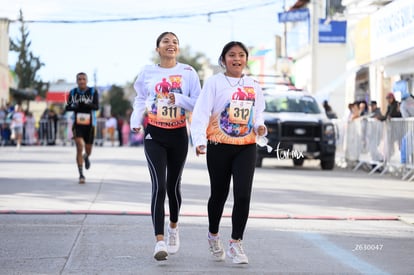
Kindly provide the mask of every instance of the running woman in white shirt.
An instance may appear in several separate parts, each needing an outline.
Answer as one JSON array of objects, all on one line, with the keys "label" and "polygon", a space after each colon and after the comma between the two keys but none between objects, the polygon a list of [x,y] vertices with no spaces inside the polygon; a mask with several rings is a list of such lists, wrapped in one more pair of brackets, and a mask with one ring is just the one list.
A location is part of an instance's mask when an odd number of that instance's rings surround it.
[{"label": "running woman in white shirt", "polygon": [[232,231],[227,254],[235,264],[248,264],[248,259],[242,247],[243,236],[249,213],[253,177],[255,169],[256,151],[256,135],[265,136],[267,132],[262,115],[265,104],[261,88],[255,80],[247,76],[243,72],[247,64],[248,56],[248,50],[241,42],[233,41],[225,45],[219,59],[220,65],[225,69],[225,73],[219,73],[206,80],[193,112],[191,127],[191,133],[197,155],[206,153],[208,171],[210,178],[210,195],[208,203],[208,215],[209,225],[208,240],[211,253],[216,260],[225,260],[225,255],[222,243],[219,237],[219,226],[225,203],[229,192],[231,179],[233,176],[233,190],[234,204],[232,214]]},{"label": "running woman in white shirt", "polygon": [[[143,128],[142,124],[144,112],[148,114],[148,123],[144,135],[144,148],[152,183],[151,213],[156,241],[154,256],[156,260],[166,260],[169,254],[177,253],[179,247],[178,220],[181,203],[181,194],[180,189],[181,177],[188,151],[188,137],[186,125],[186,111],[192,111],[201,90],[200,81],[196,71],[191,66],[177,62],[177,56],[179,52],[179,40],[173,32],[164,32],[156,39],[156,50],[160,57],[160,64],[146,65],[138,76],[134,85],[137,95],[134,102],[130,125],[132,131],[137,132]],[[164,233],[165,213],[164,206],[166,194],[168,195],[169,207],[169,225],[167,231],[167,243],[164,239]]]}]

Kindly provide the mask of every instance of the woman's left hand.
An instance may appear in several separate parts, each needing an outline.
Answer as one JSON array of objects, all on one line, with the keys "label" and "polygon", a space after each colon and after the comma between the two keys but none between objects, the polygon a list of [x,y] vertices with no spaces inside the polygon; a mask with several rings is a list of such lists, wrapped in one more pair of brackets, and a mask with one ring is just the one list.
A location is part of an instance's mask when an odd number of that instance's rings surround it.
[{"label": "woman's left hand", "polygon": [[170,104],[175,104],[175,97],[174,93],[170,92],[169,94],[168,92],[168,98],[170,102]]},{"label": "woman's left hand", "polygon": [[262,136],[266,133],[266,127],[262,125],[258,127],[257,130],[257,135]]}]

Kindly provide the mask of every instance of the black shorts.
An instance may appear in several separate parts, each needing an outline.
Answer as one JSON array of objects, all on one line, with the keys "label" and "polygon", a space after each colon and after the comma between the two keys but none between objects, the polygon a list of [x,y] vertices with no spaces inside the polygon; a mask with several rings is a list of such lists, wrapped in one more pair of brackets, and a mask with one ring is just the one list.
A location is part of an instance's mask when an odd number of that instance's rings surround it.
[{"label": "black shorts", "polygon": [[72,130],[74,139],[75,138],[83,138],[85,144],[93,144],[94,140],[95,132],[95,127],[93,126],[73,126]]}]

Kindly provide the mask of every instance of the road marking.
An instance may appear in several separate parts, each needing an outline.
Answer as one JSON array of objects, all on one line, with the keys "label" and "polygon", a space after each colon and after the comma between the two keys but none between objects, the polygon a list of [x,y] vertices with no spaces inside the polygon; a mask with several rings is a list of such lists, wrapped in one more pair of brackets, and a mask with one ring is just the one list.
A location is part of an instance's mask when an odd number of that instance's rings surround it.
[{"label": "road marking", "polygon": [[343,264],[357,270],[363,274],[389,275],[390,273],[385,272],[370,264],[360,259],[351,253],[337,246],[319,234],[313,233],[300,233],[301,237],[311,242],[315,246],[320,248],[323,252],[332,257],[336,259]]}]

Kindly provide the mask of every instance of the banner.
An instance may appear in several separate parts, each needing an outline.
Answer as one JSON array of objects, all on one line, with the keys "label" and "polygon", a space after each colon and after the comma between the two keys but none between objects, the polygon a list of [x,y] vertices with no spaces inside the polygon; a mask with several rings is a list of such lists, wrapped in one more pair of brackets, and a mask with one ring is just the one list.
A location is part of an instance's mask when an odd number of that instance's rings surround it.
[{"label": "banner", "polygon": [[325,19],[319,19],[319,43],[346,43],[347,23],[346,21],[328,21]]},{"label": "banner", "polygon": [[305,8],[303,9],[299,9],[286,12],[284,12],[278,13],[278,19],[279,23],[305,21],[309,20],[309,9]]}]

